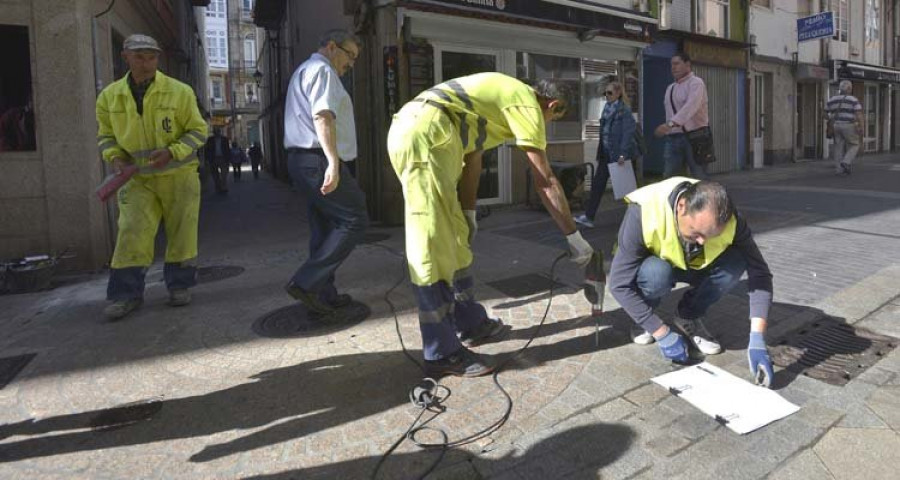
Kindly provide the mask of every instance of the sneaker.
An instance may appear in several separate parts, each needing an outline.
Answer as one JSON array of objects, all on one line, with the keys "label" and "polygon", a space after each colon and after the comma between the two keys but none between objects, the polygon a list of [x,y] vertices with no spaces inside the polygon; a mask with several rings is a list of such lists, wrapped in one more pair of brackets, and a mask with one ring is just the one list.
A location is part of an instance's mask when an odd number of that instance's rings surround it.
[{"label": "sneaker", "polygon": [[721,353],[722,349],[720,344],[715,339],[705,326],[702,319],[689,320],[676,315],[674,319],[675,326],[690,340],[699,351],[706,355],[713,355]]},{"label": "sneaker", "polygon": [[122,300],[115,301],[104,309],[104,315],[110,319],[121,319],[142,305],[143,300],[139,298],[136,299]]},{"label": "sneaker", "polygon": [[631,326],[630,332],[632,340],[635,344],[644,345],[649,345],[655,342],[655,339],[651,333],[647,332],[641,327],[637,325]]},{"label": "sneaker", "polygon": [[304,304],[308,310],[314,313],[325,315],[332,313],[334,308],[322,302],[315,293],[309,292],[289,282],[284,288],[284,289],[290,296]]},{"label": "sneaker", "polygon": [[575,222],[588,228],[594,228],[595,226],[594,222],[586,217],[587,216],[583,214],[574,217]]},{"label": "sneaker", "polygon": [[499,319],[495,319],[487,318],[482,324],[468,332],[459,332],[459,339],[463,345],[469,348],[485,343],[490,340],[496,340],[500,334],[508,330],[507,326]]},{"label": "sneaker", "polygon": [[475,377],[487,375],[492,372],[494,367],[488,364],[483,357],[471,351],[464,347],[462,347],[454,353],[443,359],[430,361],[425,359],[424,366],[426,377],[437,378],[449,375],[468,377]]},{"label": "sneaker", "polygon": [[173,306],[184,306],[190,304],[191,300],[191,295],[188,289],[172,289],[169,293],[168,305]]}]

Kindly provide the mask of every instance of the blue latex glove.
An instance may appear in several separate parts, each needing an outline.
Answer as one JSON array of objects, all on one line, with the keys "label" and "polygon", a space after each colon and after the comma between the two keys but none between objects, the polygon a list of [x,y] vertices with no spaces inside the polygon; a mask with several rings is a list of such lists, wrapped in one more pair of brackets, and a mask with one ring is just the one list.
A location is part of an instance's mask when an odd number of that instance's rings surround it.
[{"label": "blue latex glove", "polygon": [[761,385],[770,388],[774,373],[772,365],[767,349],[764,338],[763,333],[759,332],[750,332],[748,350],[747,348],[748,355],[749,367],[757,385]]},{"label": "blue latex glove", "polygon": [[688,360],[688,352],[686,343],[684,339],[670,328],[663,337],[657,339],[657,343],[663,355],[667,358],[678,363],[686,363]]}]

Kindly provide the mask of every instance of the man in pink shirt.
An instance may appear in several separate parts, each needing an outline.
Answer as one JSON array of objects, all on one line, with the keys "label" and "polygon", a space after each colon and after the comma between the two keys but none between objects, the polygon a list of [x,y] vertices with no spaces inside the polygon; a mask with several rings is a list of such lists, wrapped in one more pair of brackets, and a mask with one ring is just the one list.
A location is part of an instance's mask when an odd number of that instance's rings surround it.
[{"label": "man in pink shirt", "polygon": [[671,58],[671,71],[675,81],[666,90],[665,97],[666,123],[657,127],[655,133],[657,137],[665,137],[664,156],[664,177],[668,178],[680,174],[686,162],[692,177],[699,179],[708,179],[705,165],[695,162],[691,146],[685,133],[709,126],[708,109],[708,99],[705,82],[691,72],[691,59],[686,53],[678,52]]}]

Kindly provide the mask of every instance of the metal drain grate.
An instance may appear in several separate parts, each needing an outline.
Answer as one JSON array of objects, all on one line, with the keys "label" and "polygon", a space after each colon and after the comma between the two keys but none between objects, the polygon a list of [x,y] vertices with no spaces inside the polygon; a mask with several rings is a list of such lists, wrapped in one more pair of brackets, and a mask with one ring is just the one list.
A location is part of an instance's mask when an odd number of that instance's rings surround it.
[{"label": "metal drain grate", "polygon": [[[551,279],[541,274],[531,273],[486,283],[488,285],[509,297],[516,298],[520,298],[550,291]],[[552,281],[554,292],[559,293],[572,293],[573,289],[554,280]]]},{"label": "metal drain grate", "polygon": [[148,420],[158,413],[163,408],[163,403],[162,399],[157,397],[125,404],[107,409],[101,411],[90,419],[90,428],[96,431],[108,431],[118,429],[144,421]]},{"label": "metal drain grate", "polygon": [[244,267],[238,266],[226,266],[217,266],[199,267],[197,270],[197,279],[198,283],[208,283],[222,280],[240,275],[245,271]]},{"label": "metal drain grate", "polygon": [[771,350],[773,363],[790,371],[835,385],[844,385],[886,356],[898,345],[898,339],[877,334],[863,328],[857,328],[832,318],[824,317],[790,334]]},{"label": "metal drain grate", "polygon": [[37,353],[29,353],[29,354],[0,358],[0,389],[4,388],[15,379],[18,374],[36,357]]},{"label": "metal drain grate", "polygon": [[254,322],[251,328],[257,335],[268,338],[289,338],[311,336],[341,328],[345,328],[359,323],[369,316],[371,312],[368,306],[358,302],[354,302],[349,305],[341,308],[326,317],[309,313],[306,308],[299,303],[278,309],[265,315]]}]

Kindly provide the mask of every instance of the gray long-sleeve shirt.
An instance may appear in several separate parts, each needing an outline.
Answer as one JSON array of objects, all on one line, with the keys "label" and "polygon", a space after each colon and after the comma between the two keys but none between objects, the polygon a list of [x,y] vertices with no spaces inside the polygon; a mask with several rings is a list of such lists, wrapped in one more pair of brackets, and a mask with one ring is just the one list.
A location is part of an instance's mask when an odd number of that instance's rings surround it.
[{"label": "gray long-sleeve shirt", "polygon": [[[643,261],[652,254],[647,247],[643,239],[641,213],[641,207],[637,204],[630,204],[627,209],[618,234],[618,249],[612,261],[608,282],[611,294],[634,321],[646,331],[652,333],[664,324],[640,295],[636,282],[638,272]],[[755,242],[746,221],[737,213],[737,222],[734,240],[731,247],[736,248],[743,254],[747,263],[750,318],[766,318],[772,301],[772,275]],[[674,201],[675,196],[673,192],[670,203]]]}]

